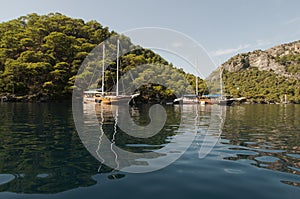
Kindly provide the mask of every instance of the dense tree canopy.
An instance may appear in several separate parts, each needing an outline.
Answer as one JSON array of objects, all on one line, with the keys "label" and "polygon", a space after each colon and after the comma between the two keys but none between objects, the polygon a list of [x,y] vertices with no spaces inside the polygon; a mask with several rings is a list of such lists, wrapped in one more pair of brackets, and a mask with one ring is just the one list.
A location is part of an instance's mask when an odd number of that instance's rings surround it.
[{"label": "dense tree canopy", "polygon": [[[182,69],[175,68],[159,55],[148,49],[138,48],[131,43],[130,39],[123,35],[119,35],[96,21],[85,22],[80,19],[74,19],[58,13],[52,13],[45,15],[31,14],[0,24],[0,95],[33,96],[37,98],[41,96],[47,96],[54,99],[71,97],[75,79],[93,76],[94,67],[97,63],[90,63],[84,73],[77,75],[78,71],[84,60],[97,45],[109,38],[117,37],[122,42],[121,51],[126,48],[127,52],[120,57],[120,78],[130,70],[151,64],[157,64],[155,71],[145,69],[134,82],[142,82],[151,76],[154,83],[145,84],[139,88],[145,101],[156,99],[164,99],[173,100],[177,93],[193,92],[196,88],[194,75],[185,73]],[[248,69],[230,73],[225,71],[223,75],[226,92],[235,97],[243,96],[254,102],[280,102],[285,94],[291,102],[300,102],[300,85],[299,80],[292,78],[287,78],[276,74],[271,71],[259,71],[256,67],[246,67]],[[284,65],[291,76],[299,76],[300,57],[296,54],[277,57],[276,61]],[[114,87],[116,80],[116,60],[105,61],[108,67],[105,73],[105,90],[109,91]],[[198,80],[199,94],[206,94],[210,91],[202,79]],[[167,80],[169,86],[166,87],[158,83],[158,77]],[[112,51],[116,52],[116,40],[106,47]],[[102,83],[100,78],[94,87],[99,87]]]},{"label": "dense tree canopy", "polygon": [[[108,38],[117,34],[95,21],[84,22],[82,19],[74,19],[58,13],[52,13],[40,16],[36,14],[31,14],[0,24],[0,33],[1,37],[0,44],[0,93],[4,94],[27,95],[35,96],[44,95],[51,97],[52,99],[63,98],[71,96],[75,78],[79,68],[86,56],[99,44]],[[171,66],[163,58],[149,50],[140,48],[124,55],[120,59],[120,71],[121,75],[130,69],[143,64],[161,64]],[[105,84],[108,90],[112,88],[115,82],[116,74],[116,62],[109,63],[109,67],[105,74],[106,80]],[[151,87],[159,85],[149,85],[152,89],[156,90],[158,94],[167,97],[173,96],[172,91],[167,91],[161,87]],[[190,74],[185,74],[182,70],[176,69],[178,73],[183,73],[195,89],[195,77]],[[131,48],[133,45],[127,37],[121,35],[123,48]],[[116,49],[116,44],[111,44],[106,48]],[[198,85],[203,89],[206,88],[201,80]],[[83,76],[84,75],[90,75],[88,70]],[[175,76],[170,76],[170,78],[176,78]],[[144,89],[149,88],[148,84]]]},{"label": "dense tree canopy", "polygon": [[231,72],[225,71],[223,76],[226,92],[230,94],[235,97],[245,97],[252,102],[263,103],[275,102],[279,103],[283,101],[286,94],[288,99],[291,103],[300,103],[300,81],[292,78],[287,78],[283,76],[278,75],[271,71],[260,71],[255,67],[251,67],[247,69],[237,72]]},{"label": "dense tree canopy", "polygon": [[70,18],[58,13],[41,16],[36,14],[32,14],[4,23],[0,24],[1,45],[0,58],[0,92],[5,93],[13,93],[19,95],[23,95],[46,94],[54,97],[63,96],[70,94],[73,82],[71,81],[77,72],[78,68],[85,57],[95,46],[115,32],[109,32],[108,28],[104,27],[97,22],[93,21],[85,23],[83,20]]}]

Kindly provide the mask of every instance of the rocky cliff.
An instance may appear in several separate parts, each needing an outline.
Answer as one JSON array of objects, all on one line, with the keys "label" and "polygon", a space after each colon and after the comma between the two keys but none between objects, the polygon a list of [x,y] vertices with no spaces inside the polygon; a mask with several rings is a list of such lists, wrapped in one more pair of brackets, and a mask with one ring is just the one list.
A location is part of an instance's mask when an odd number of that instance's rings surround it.
[{"label": "rocky cliff", "polygon": [[275,73],[289,78],[300,79],[300,40],[294,42],[280,45],[271,48],[266,50],[256,50],[252,52],[245,53],[239,54],[231,58],[222,65],[222,67],[230,72],[235,72],[240,71],[246,69],[250,67],[257,67],[261,71],[274,71]]}]

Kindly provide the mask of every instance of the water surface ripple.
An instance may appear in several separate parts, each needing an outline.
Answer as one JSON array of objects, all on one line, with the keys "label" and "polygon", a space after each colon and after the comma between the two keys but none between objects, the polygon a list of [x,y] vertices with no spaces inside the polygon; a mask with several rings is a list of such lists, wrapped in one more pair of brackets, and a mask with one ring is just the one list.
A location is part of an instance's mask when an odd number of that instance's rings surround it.
[{"label": "water surface ripple", "polygon": [[[190,147],[179,159],[169,166],[155,172],[140,174],[133,174],[117,171],[102,164],[89,153],[81,142],[74,126],[71,103],[44,103],[40,104],[6,103],[0,104],[0,199],[20,198],[41,199],[62,198],[145,198],[246,198],[298,198],[300,194],[300,105],[245,105],[228,107],[226,111],[226,119],[218,143],[205,158],[199,159],[199,150],[211,121],[211,107],[190,107],[191,114],[197,112],[198,135]],[[181,109],[176,106],[166,106],[168,117],[166,124],[159,134],[146,139],[132,138],[116,127],[113,115],[108,112],[96,114],[103,117],[102,124],[103,132],[117,146],[129,151],[142,153],[163,148],[170,142],[174,142],[173,137],[194,127],[187,125],[179,131]],[[146,125],[149,121],[145,107],[134,107],[130,111],[133,118],[137,124]],[[95,137],[96,143],[99,143],[99,137]],[[196,119],[186,117],[187,121]]]}]

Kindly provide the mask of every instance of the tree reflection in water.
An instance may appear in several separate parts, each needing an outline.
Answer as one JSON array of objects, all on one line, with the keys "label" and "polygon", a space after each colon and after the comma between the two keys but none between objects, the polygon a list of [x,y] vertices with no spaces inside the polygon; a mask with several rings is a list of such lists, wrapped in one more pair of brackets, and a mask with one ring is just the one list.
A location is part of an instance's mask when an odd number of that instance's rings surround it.
[{"label": "tree reflection in water", "polygon": [[[86,149],[79,138],[74,126],[71,104],[63,103],[25,104],[11,103],[13,104],[1,104],[0,109],[1,122],[0,129],[0,140],[1,144],[0,157],[0,172],[2,176],[2,184],[0,180],[0,191],[5,191],[19,193],[55,193],[79,187],[90,186],[98,183],[92,177],[100,173],[107,174],[107,179],[117,179],[124,178],[126,175],[105,165],[104,158],[102,161],[104,164],[100,164]],[[139,138],[134,138],[121,131],[116,124],[117,116],[112,114],[111,107],[98,106],[96,112],[99,123],[102,127],[102,133],[111,140],[110,152],[107,153],[112,153],[115,145],[125,150],[140,153],[146,152],[162,148],[171,141],[171,137],[175,135],[179,127],[181,119],[181,111],[179,107],[171,106],[166,108],[167,114],[172,117],[168,117],[165,125],[161,132],[154,136],[145,139]],[[140,125],[146,125],[150,122],[147,111],[150,107],[131,107],[130,112],[132,117],[135,122]],[[98,134],[93,143],[98,147],[100,147],[101,138]],[[115,158],[116,164],[118,164],[118,159],[114,153]],[[134,163],[140,164],[144,162],[134,161]],[[87,110],[82,109],[82,113]]]}]

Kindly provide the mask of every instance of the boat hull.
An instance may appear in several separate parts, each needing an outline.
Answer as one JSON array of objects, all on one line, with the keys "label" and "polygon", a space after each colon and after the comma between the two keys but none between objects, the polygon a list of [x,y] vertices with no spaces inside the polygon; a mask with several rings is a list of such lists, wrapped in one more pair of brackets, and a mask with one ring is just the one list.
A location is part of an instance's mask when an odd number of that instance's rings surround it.
[{"label": "boat hull", "polygon": [[88,103],[101,103],[101,96],[100,92],[94,91],[85,91],[83,97],[83,103],[87,104]]},{"label": "boat hull", "polygon": [[101,103],[104,104],[125,104],[127,103],[128,105],[131,99],[131,96],[104,96],[103,98],[102,96]]},{"label": "boat hull", "polygon": [[219,100],[218,103],[219,105],[223,105],[228,106],[232,105],[235,101],[234,99],[225,99],[223,100]]}]

